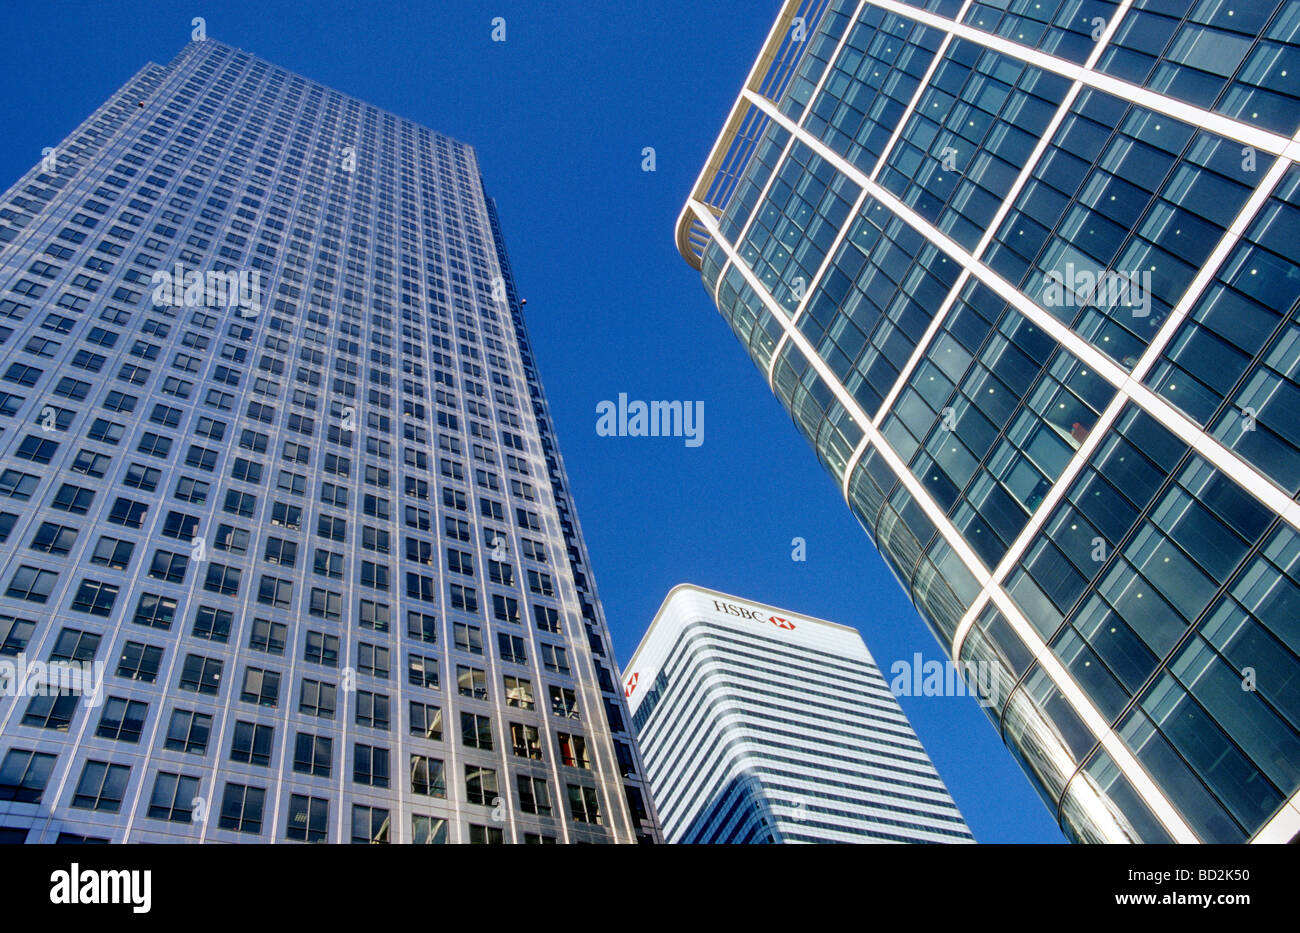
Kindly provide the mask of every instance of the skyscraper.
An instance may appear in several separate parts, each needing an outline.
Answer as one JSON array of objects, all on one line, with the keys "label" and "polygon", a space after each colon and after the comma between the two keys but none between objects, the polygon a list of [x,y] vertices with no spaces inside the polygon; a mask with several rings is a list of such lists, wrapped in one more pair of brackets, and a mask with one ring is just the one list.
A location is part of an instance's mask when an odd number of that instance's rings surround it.
[{"label": "skyscraper", "polygon": [[[12,687],[0,702],[0,825],[6,841],[626,842],[656,839],[606,630],[491,198],[485,195],[474,149],[213,40],[192,42],[167,66],[148,64],[0,199],[0,658]],[[20,696],[34,661],[103,665],[99,692]]]},{"label": "skyscraper", "polygon": [[975,841],[856,630],[684,583],[669,592],[623,674],[623,683],[667,842],[679,843],[826,842],[950,843]]},{"label": "skyscraper", "polygon": [[943,646],[989,684],[990,716],[1070,838],[1081,841],[1289,841],[1300,831],[1300,647],[1295,608],[1300,602],[1300,385],[1300,173],[1299,2],[1072,0],[1002,4],[955,0],[790,0],[782,9],[677,224],[677,244]]}]

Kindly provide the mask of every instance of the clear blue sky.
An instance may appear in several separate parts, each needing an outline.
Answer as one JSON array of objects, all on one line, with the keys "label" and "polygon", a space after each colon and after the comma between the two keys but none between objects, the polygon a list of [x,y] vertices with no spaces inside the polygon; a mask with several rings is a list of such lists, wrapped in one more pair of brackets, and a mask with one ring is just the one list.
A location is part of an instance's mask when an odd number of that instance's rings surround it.
[{"label": "clear blue sky", "polygon": [[[627,659],[669,587],[684,580],[858,627],[882,669],[915,653],[941,660],[942,652],[844,504],[837,489],[716,311],[695,273],[674,251],[674,219],[781,4],[776,0],[550,3],[465,0],[401,5],[269,2],[63,2],[32,8],[10,1],[0,5],[1,188],[13,182],[147,60],[167,63],[190,37],[192,16],[205,16],[209,35],[476,146],[489,192],[496,198],[596,575],[620,659]],[[902,705],[980,842],[1061,842],[1053,820],[973,699],[903,698]],[[680,439],[597,437],[595,405],[622,392],[632,398],[704,401],[704,445],[687,449]],[[491,42],[491,19],[506,17],[507,42]],[[656,147],[657,172],[640,170],[644,146]],[[807,539],[807,562],[791,560],[791,539]]]}]

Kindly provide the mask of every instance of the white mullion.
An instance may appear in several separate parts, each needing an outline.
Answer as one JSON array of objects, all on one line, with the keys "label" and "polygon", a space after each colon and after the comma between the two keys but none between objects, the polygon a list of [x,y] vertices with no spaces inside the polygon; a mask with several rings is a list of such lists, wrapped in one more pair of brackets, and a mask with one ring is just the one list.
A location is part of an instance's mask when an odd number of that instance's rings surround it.
[{"label": "white mullion", "polygon": [[[924,73],[909,103],[871,172],[869,176],[872,181],[876,180],[907,125],[938,67],[941,63],[953,38],[952,32],[944,32],[944,36],[930,64]],[[965,0],[955,17],[959,20],[965,15],[974,0]]]},{"label": "white mullion", "polygon": [[[970,255],[972,260],[984,253],[1037,167],[1082,90],[1082,84],[1076,80],[1069,86],[1056,110],[1000,204]],[[962,271],[939,310],[934,316],[880,407],[874,423],[881,424],[914,370],[928,350],[931,343],[966,284],[970,274],[968,266],[963,264]],[[1086,62],[1089,67],[1099,58],[1131,5],[1132,0],[1122,0]],[[959,22],[967,10],[964,5],[956,18]],[[875,180],[876,172],[870,177]]]},{"label": "white mullion", "polygon": [[[1219,469],[1238,479],[1245,489],[1296,528],[1300,529],[1300,507],[1270,479],[1132,378],[1130,374],[1084,338],[1063,323],[896,198],[892,193],[871,182],[858,170],[815,138],[805,137],[804,142],[854,180],[872,189],[870,194],[936,246],[965,266],[983,283],[1127,397],[1158,416],[1170,430],[1197,447],[1198,452]],[[777,119],[783,119],[781,114],[768,110]]]},{"label": "white mullion", "polygon": [[[895,0],[871,0],[873,6],[918,21],[1057,75],[1081,82],[1089,87],[1192,125],[1202,127],[1236,142],[1255,147],[1273,155],[1283,155],[1293,144],[1287,137],[1228,117],[1092,69],[1090,64],[1078,64],[947,18]],[[1122,17],[1118,9],[1108,22],[1107,32],[1113,32]]]},{"label": "white mullion", "polygon": [[1251,838],[1250,843],[1261,843],[1286,844],[1300,832],[1300,790],[1285,801],[1282,808]]},{"label": "white mullion", "polygon": [[[868,196],[864,188],[856,200],[812,279],[805,287],[804,294],[791,316],[791,325],[794,326],[807,307],[826,272],[832,264],[836,254],[846,238],[854,219],[863,206]],[[789,331],[785,331],[776,346],[768,364],[766,377],[770,389],[774,389],[774,377],[776,365],[782,351],[789,338]]]},{"label": "white mullion", "polygon": [[1178,842],[1196,843],[1199,839],[1174,808],[1162,790],[1146,772],[1127,745],[1109,728],[1109,723],[1028,621],[1021,613],[1004,589],[998,587],[990,594],[993,602],[1033,655],[1040,668],[1059,689],[1086,726],[1096,737],[1128,780],[1132,782],[1146,805]]},{"label": "white mullion", "polygon": [[[772,169],[769,178],[760,192],[754,206],[737,235],[735,243],[729,244],[737,248],[743,243],[759,213],[781,167],[787,159],[795,141],[798,137],[792,134]],[[715,307],[718,303],[718,296],[726,272],[734,262],[729,251],[727,262],[721,267],[715,283],[713,296]],[[722,240],[719,228],[715,234],[715,239]],[[756,151],[759,143],[755,142]]]},{"label": "white mullion", "polygon": [[[1118,418],[1127,402],[1133,401],[1172,430],[1175,410],[1140,382],[1156,362],[1176,330],[1197,303],[1281,179],[1290,163],[1279,158],[1263,177],[1224,234],[1132,371],[1129,378],[1132,384],[1128,391],[1116,393],[1091,430],[993,572],[991,585],[1000,585],[1020,560],[1035,536],[1069,487],[1086,466],[1102,438]],[[1300,507],[1286,495],[1265,504],[1286,516],[1293,526],[1300,517]],[[1217,462],[1207,456],[1208,460],[1240,484],[1255,484],[1254,478],[1241,473],[1232,462]],[[1197,453],[1201,453],[1201,439],[1175,430]],[[952,656],[957,657],[969,626],[954,637]],[[1265,487],[1254,488],[1257,496],[1268,491]],[[1139,398],[1139,391],[1149,393],[1149,398]]]},{"label": "white mullion", "polygon": [[[844,48],[851,32],[857,24],[867,0],[859,0],[843,34],[829,57],[825,68],[809,97],[809,101],[802,113],[796,125],[802,131],[809,115]],[[796,319],[805,306],[838,246],[842,241],[845,232],[843,228],[838,234],[813,280],[808,286],[794,313]],[[767,368],[766,377],[770,390],[773,386],[775,366],[787,339],[787,334],[783,334],[775,347]],[[855,204],[860,205],[865,199],[866,195],[864,190]],[[792,134],[791,144],[798,138],[799,134]],[[855,207],[848,217],[852,217],[860,207]]]},{"label": "white mullion", "polygon": [[[828,60],[825,70],[815,86],[798,124],[802,125],[822,88],[847,40],[850,31],[853,25],[857,20],[867,0],[860,0],[855,10],[852,19]],[[754,207],[738,235],[736,239],[736,246],[743,242],[777,176],[779,170],[788,157],[794,142],[799,136],[792,134],[790,139],[785,146],[780,157],[774,165],[770,176],[755,203]],[[732,264],[732,260],[729,255],[727,262],[721,268],[715,284],[713,298],[716,306],[721,283],[727,270]],[[744,86],[746,90],[752,90],[757,94],[757,87],[754,83],[755,71],[757,67],[757,59],[755,64],[751,69],[751,73]],[[776,25],[780,23],[782,17],[778,17],[778,20],[769,36],[764,48],[770,43],[776,34]],[[733,106],[733,112],[745,98],[742,92]],[[760,132],[754,143],[756,153],[758,147],[761,143],[762,136]],[[800,0],[787,0],[787,3],[797,5]],[[748,160],[745,166],[737,171],[742,175],[748,164]],[[811,36],[803,40],[811,42]],[[740,181],[739,174],[737,180],[738,186]],[[801,59],[804,52],[800,52]],[[776,348],[779,352],[780,347]]]},{"label": "white mullion", "polygon": [[[839,402],[864,432],[878,441],[880,436],[867,415],[812,347],[804,335],[793,329],[788,317],[763,286],[754,272],[741,262],[736,262],[735,267],[740,271],[773,318],[785,331]],[[891,465],[916,498],[919,505],[943,532],[945,538],[958,554],[971,572],[980,580],[987,581],[989,575],[972,550],[933,501],[894,451],[886,446],[881,447],[882,455],[892,459]],[[702,216],[697,209],[697,215],[706,226],[714,226],[710,218]],[[722,242],[723,249],[734,252],[734,248]]]},{"label": "white mullion", "polygon": [[[1004,591],[998,588],[995,597],[1003,614],[1013,626],[1031,652],[1040,660],[1040,666],[1100,742],[1107,743],[1108,723]],[[878,443],[877,450],[952,550],[982,585],[987,583],[989,575],[955,527],[889,445]],[[799,332],[791,330],[790,322],[753,273],[741,263],[736,264],[770,314],[786,331],[844,408],[874,441],[880,441],[880,435],[855,401]],[[1174,836],[1182,841],[1195,841],[1195,837],[1159,789],[1124,745],[1115,738],[1108,750],[1128,779],[1138,787],[1153,810]],[[716,228],[712,218],[696,207],[696,214],[705,226]]]},{"label": "white mullion", "polygon": [[[952,40],[952,34],[945,34],[921,78],[894,130],[868,176],[874,182],[887,161],[938,67],[941,63]],[[868,195],[864,188],[827,255],[812,284],[796,309],[792,321],[797,324],[830,262],[846,237],[849,228],[855,221]],[[776,362],[788,338],[784,333],[774,351],[767,373],[769,388],[774,390],[774,375]],[[959,19],[975,0],[963,0],[963,4],[958,14]],[[862,9],[860,4],[854,18],[855,26]],[[798,125],[802,128],[807,116],[806,112]]]}]

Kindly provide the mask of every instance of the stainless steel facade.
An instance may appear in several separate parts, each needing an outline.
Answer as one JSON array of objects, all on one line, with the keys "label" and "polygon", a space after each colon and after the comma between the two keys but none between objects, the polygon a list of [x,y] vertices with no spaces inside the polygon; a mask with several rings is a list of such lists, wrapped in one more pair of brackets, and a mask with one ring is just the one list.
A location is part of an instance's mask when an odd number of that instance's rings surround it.
[{"label": "stainless steel facade", "polygon": [[21,679],[28,659],[102,664],[100,695],[14,696],[0,698],[0,830],[7,841],[633,842],[657,837],[598,600],[492,201],[485,195],[474,149],[213,40],[190,43],[168,66],[148,64],[0,199],[0,658]]},{"label": "stainless steel facade", "polygon": [[785,3],[678,223],[677,244],[728,321],[953,661],[990,670],[991,718],[1070,838],[1081,841],[1288,842],[1300,831],[1300,505],[1300,382],[1300,3],[1148,0],[867,0]]}]

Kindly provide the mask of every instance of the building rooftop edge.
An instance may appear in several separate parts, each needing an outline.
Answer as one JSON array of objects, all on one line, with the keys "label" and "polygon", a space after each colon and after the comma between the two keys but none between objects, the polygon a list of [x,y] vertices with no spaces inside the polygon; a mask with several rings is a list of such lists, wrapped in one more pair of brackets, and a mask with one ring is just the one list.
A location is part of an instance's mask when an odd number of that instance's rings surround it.
[{"label": "building rooftop edge", "polygon": [[[842,631],[855,637],[866,647],[860,631],[855,627],[809,615],[805,613],[688,582],[682,582],[673,586],[668,592],[620,673],[621,678],[634,668],[639,657],[668,608],[679,595],[689,592],[715,597],[756,606],[782,614],[794,616],[801,620],[814,623]],[[870,657],[870,650],[866,650]]]}]

